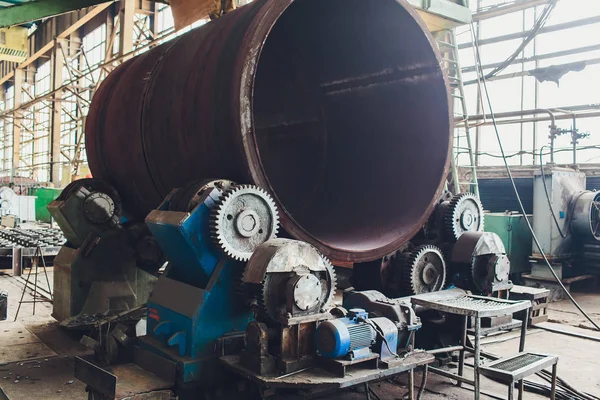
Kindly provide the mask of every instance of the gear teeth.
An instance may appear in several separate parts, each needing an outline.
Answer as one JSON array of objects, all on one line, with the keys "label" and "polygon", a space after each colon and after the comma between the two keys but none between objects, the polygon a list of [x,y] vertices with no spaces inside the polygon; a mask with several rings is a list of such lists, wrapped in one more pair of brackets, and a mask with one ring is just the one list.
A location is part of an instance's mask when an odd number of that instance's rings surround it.
[{"label": "gear teeth", "polygon": [[325,263],[327,272],[328,272],[328,277],[330,280],[329,285],[330,283],[330,293],[328,297],[321,307],[323,309],[328,310],[333,307],[335,295],[337,287],[337,277],[333,266],[327,257],[322,254],[320,254],[322,258]]},{"label": "gear teeth", "polygon": [[436,287],[434,291],[438,291],[443,289],[445,285],[447,272],[445,260],[441,249],[432,245],[423,245],[418,247],[410,253],[404,253],[404,259],[401,263],[400,268],[400,281],[401,295],[408,296],[425,293],[421,289],[422,283],[415,280],[415,269],[418,268],[418,263],[425,254],[433,252],[442,259],[442,282]]},{"label": "gear teeth", "polygon": [[277,237],[279,225],[279,218],[276,204],[270,195],[263,189],[257,186],[249,185],[233,185],[223,192],[212,208],[209,219],[209,230],[214,244],[222,250],[224,254],[233,259],[239,261],[248,261],[251,255],[246,252],[239,251],[231,245],[224,235],[223,232],[224,227],[222,222],[228,205],[236,198],[247,193],[255,194],[265,201],[270,212],[271,224],[270,228],[271,234],[265,241]]},{"label": "gear teeth", "polygon": [[461,216],[461,208],[463,204],[470,201],[474,203],[477,209],[478,227],[473,231],[484,232],[484,218],[483,207],[478,197],[471,193],[463,193],[454,196],[450,201],[444,219],[444,228],[446,237],[455,242],[465,231],[460,226],[460,222],[456,222]]}]

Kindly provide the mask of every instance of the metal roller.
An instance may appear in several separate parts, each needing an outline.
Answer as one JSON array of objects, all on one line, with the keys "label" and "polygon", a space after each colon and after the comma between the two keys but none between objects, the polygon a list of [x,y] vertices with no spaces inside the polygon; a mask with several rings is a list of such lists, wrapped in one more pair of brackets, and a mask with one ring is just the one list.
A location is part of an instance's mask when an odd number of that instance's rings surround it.
[{"label": "metal roller", "polygon": [[435,43],[415,11],[403,0],[257,0],[122,64],[104,82],[92,101],[86,127],[86,147],[93,176],[109,181],[122,196],[124,209],[131,216],[143,217],[173,189],[199,179],[218,178],[256,184],[269,192],[279,208],[282,227],[293,237],[311,243],[333,260],[363,262],[390,254],[409,240],[426,222],[441,191],[447,172],[453,124],[446,80]]}]

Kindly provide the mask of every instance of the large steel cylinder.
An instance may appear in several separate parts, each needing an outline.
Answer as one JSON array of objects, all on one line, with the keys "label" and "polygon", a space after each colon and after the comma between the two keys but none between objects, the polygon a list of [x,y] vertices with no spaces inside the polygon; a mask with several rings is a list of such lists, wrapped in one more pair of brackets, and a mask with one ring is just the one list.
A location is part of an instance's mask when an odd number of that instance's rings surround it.
[{"label": "large steel cylinder", "polygon": [[369,261],[392,252],[409,240],[426,221],[446,178],[451,140],[452,122],[446,80],[433,39],[416,13],[404,0],[257,0],[122,64],[107,77],[93,99],[86,126],[86,144],[89,163],[94,177],[108,180],[121,194],[125,211],[141,217],[158,205],[171,189],[199,179],[216,178],[256,184],[270,191],[279,206],[282,225],[292,237],[310,242],[335,261]]}]

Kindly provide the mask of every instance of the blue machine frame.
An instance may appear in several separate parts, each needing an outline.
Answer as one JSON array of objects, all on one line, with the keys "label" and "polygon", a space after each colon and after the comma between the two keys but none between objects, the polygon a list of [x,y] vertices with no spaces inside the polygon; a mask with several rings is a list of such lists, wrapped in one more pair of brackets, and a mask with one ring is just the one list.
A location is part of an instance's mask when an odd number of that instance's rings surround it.
[{"label": "blue machine frame", "polygon": [[156,283],[148,301],[148,314],[147,335],[141,338],[141,346],[145,349],[178,363],[178,379],[184,383],[199,382],[210,378],[214,363],[218,356],[215,352],[215,343],[218,338],[231,333],[244,332],[246,325],[254,319],[249,309],[243,305],[236,290],[236,282],[241,280],[243,264],[224,255],[212,243],[209,228],[210,211],[221,194],[218,188],[213,188],[198,206],[190,212],[169,211],[169,203],[175,191],[171,193],[159,207],[147,216],[146,223],[169,260],[169,267]]}]

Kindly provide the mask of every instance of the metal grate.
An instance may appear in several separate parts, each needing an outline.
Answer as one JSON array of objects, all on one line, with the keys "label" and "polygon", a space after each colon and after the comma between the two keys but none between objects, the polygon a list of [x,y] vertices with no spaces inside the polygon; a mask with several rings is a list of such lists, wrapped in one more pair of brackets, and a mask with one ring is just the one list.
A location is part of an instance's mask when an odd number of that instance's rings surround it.
[{"label": "metal grate", "polygon": [[513,372],[520,369],[537,362],[547,357],[535,354],[526,353],[516,357],[503,361],[493,365],[493,368],[510,372]]},{"label": "metal grate", "polygon": [[507,307],[507,303],[503,302],[498,302],[491,299],[485,299],[475,298],[467,296],[459,297],[458,298],[446,299],[435,301],[450,307],[455,307],[477,311],[500,309]]}]

